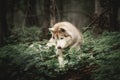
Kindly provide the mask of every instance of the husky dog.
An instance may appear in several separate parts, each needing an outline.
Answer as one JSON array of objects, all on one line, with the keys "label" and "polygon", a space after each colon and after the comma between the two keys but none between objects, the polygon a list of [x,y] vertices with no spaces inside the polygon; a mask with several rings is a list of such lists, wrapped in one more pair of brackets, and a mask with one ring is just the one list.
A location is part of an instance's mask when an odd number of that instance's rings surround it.
[{"label": "husky dog", "polygon": [[69,50],[74,49],[77,51],[80,50],[80,47],[83,41],[82,36],[82,35],[76,27],[72,24],[68,22],[59,22],[57,23],[51,28],[49,28],[50,33],[51,31],[52,36],[50,40],[48,41],[47,46],[55,46],[56,52],[57,56],[58,54],[58,59],[60,66],[62,66],[63,68],[64,63],[63,62],[64,60],[62,52],[65,48],[69,47],[71,49]]}]

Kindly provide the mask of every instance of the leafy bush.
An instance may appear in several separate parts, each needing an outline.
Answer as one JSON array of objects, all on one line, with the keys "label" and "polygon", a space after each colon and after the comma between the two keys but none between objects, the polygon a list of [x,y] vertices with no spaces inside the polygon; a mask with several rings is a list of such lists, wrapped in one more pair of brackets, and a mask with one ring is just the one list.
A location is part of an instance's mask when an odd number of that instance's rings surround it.
[{"label": "leafy bush", "polygon": [[[3,79],[6,78],[6,74],[7,76],[7,78],[11,79],[30,80],[39,80],[37,79],[44,80],[50,80],[50,78],[55,79],[59,76],[58,75],[64,74],[70,69],[77,70],[75,69],[82,68],[89,65],[90,64],[84,64],[85,62],[88,63],[91,61],[87,60],[89,58],[88,54],[87,57],[85,54],[81,55],[79,54],[81,53],[76,53],[72,52],[69,54],[65,54],[65,58],[67,61],[69,56],[69,61],[64,68],[59,68],[59,63],[58,65],[57,56],[56,58],[54,48],[52,48],[48,49],[45,45],[45,43],[37,42],[35,42],[31,44],[22,44],[12,45],[8,45],[0,49],[0,60],[1,64],[0,66],[2,67],[0,71],[4,70],[5,73],[3,74],[4,73],[0,73],[0,75],[2,74],[1,78]],[[78,66],[81,64],[83,66]],[[75,54],[72,54],[73,53]]]},{"label": "leafy bush", "polygon": [[95,71],[95,72],[94,76],[96,80],[120,80],[120,61],[119,63],[120,59],[120,36],[119,32],[115,32],[107,33],[109,32],[104,32],[103,35],[96,40],[96,44],[94,48],[94,52],[96,53],[96,62],[98,66],[98,67]]},{"label": "leafy bush", "polygon": [[[98,38],[94,39],[91,32],[85,32],[84,35],[84,43],[82,46],[80,51],[78,52],[73,51],[69,52],[66,49],[64,56],[66,63],[64,68],[59,68],[59,66],[55,52],[54,47],[48,48],[45,45],[47,41],[35,42],[35,41],[30,44],[29,42],[16,44],[14,45],[7,45],[1,48],[0,49],[0,80],[64,80],[73,79],[68,77],[68,76],[72,77],[69,74],[69,72],[76,72],[71,75],[78,75],[76,79],[85,80],[91,80],[89,76],[89,78],[85,77],[85,75],[92,75],[91,73],[93,73],[93,77],[96,80],[118,80],[120,79],[119,75],[120,69],[119,65],[120,65],[119,61],[120,61],[119,47],[120,45],[120,36],[119,32],[114,32],[110,33],[106,32],[99,36]],[[82,76],[84,77],[84,78],[81,78]]]},{"label": "leafy bush", "polygon": [[14,28],[12,31],[12,33],[8,39],[6,39],[6,42],[11,44],[12,43],[21,43],[19,42],[23,43],[28,42],[39,41],[42,36],[41,37],[41,32],[40,28],[36,27],[24,27],[22,28]]}]

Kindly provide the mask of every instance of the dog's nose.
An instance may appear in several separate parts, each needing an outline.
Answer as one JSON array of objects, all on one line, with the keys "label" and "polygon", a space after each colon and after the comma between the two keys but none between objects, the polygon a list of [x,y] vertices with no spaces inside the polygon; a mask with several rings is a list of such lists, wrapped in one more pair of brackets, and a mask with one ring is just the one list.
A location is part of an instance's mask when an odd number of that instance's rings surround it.
[{"label": "dog's nose", "polygon": [[61,49],[61,47],[59,46],[56,48]]}]

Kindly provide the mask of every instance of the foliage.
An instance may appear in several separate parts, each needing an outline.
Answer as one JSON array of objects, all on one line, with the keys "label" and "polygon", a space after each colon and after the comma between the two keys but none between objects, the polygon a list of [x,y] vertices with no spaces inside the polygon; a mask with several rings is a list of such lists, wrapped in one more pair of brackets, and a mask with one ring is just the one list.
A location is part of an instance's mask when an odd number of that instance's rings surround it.
[{"label": "foliage", "polygon": [[86,72],[87,67],[88,69],[92,67],[90,66],[97,66],[92,72],[94,74],[93,77],[94,78],[97,80],[118,80],[120,79],[119,75],[120,69],[119,65],[120,65],[119,61],[120,61],[119,47],[120,45],[120,36],[119,32],[114,32],[108,33],[110,32],[105,32],[97,38],[95,39],[90,31],[84,33],[84,43],[81,48],[82,49],[78,52],[73,51],[69,52],[66,49],[64,56],[66,63],[64,68],[59,68],[58,62],[55,53],[54,47],[49,48],[45,46],[45,45],[47,41],[35,42],[35,41],[31,43],[27,42],[25,43],[13,44],[7,45],[1,48],[0,49],[0,79],[3,80],[47,80],[65,80],[65,75],[70,71],[77,71],[82,73],[86,73],[89,71],[91,75],[91,69]]},{"label": "foliage", "polygon": [[98,66],[98,69],[95,70],[95,72],[94,76],[96,80],[120,80],[120,61],[119,63],[120,59],[120,36],[119,32],[112,32],[110,33],[106,32],[104,33],[103,33],[102,37],[100,37],[97,41],[95,46],[94,51],[96,54],[96,62]]},{"label": "foliage", "polygon": [[7,40],[6,38],[6,42],[9,43],[23,43],[28,42],[39,41],[41,37],[41,31],[39,27],[33,26],[35,27],[23,27],[21,28],[22,27],[18,28],[15,27],[12,31],[12,35],[11,33],[10,38],[9,36]]},{"label": "foliage", "polygon": [[[77,70],[78,68],[82,68],[89,65],[88,63],[91,61],[87,60],[89,57],[89,56],[84,54],[82,55],[81,55],[78,53],[71,52],[71,53],[65,55],[65,58],[67,61],[69,57],[69,62],[67,62],[65,67],[63,68],[59,68],[59,63],[58,65],[57,56],[56,58],[54,48],[52,48],[48,49],[42,41],[42,43],[38,42],[35,42],[31,44],[22,44],[12,45],[8,45],[0,49],[0,59],[1,65],[0,65],[2,68],[0,69],[6,71],[4,72],[6,73],[1,76],[0,77],[3,77],[3,80],[7,74],[10,80],[11,79],[18,79],[22,80],[27,79],[32,80],[30,79],[38,80],[38,79],[42,80],[47,80],[51,78],[55,79],[59,75],[64,74],[70,69]],[[77,66],[81,64],[83,66]],[[86,64],[83,63],[87,62],[86,63]],[[2,74],[1,72],[0,74]],[[4,63],[6,64],[3,64]]]}]

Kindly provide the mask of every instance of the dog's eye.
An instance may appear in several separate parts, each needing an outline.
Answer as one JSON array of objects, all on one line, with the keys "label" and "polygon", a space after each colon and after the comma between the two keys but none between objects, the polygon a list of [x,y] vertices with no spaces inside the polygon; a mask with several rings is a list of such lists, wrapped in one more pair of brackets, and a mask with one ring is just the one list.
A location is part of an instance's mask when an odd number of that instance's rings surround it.
[{"label": "dog's eye", "polygon": [[52,38],[55,39],[54,35]]},{"label": "dog's eye", "polygon": [[59,38],[62,39],[64,38]]}]

